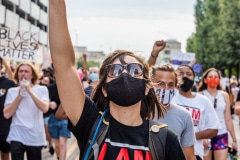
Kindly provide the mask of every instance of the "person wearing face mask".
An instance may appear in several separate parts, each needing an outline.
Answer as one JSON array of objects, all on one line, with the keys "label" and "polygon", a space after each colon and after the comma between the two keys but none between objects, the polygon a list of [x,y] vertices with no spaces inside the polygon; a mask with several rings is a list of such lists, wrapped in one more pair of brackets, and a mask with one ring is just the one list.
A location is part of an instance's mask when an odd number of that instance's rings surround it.
[{"label": "person wearing face mask", "polygon": [[179,74],[179,78],[183,81],[179,83],[179,92],[173,97],[172,102],[173,103],[177,104],[189,111],[192,116],[192,119],[194,127],[195,134],[197,142],[194,145],[194,150],[197,160],[202,160],[203,158],[204,152],[203,143],[203,139],[208,139],[214,137],[217,133],[220,126],[219,124],[219,120],[213,107],[211,103],[208,98],[198,93],[192,92],[191,89],[194,83],[194,79],[195,75],[194,71],[191,66],[185,65],[180,65],[177,70]]},{"label": "person wearing face mask", "polygon": [[157,65],[153,66],[150,72],[151,77],[155,90],[156,93],[161,102],[167,110],[167,111],[168,112],[164,113],[164,118],[157,119],[159,122],[166,123],[170,129],[174,131],[178,136],[178,138],[183,149],[185,156],[187,160],[196,160],[196,158],[194,152],[194,144],[196,140],[195,137],[194,131],[193,124],[190,113],[181,107],[175,104],[171,103],[171,99],[172,99],[177,90],[175,88],[177,84],[177,75],[174,69],[171,65],[172,64],[164,64],[162,65]]},{"label": "person wearing face mask", "polygon": [[[53,144],[52,141],[50,134],[48,130],[48,127],[49,117],[51,113],[49,109],[47,112],[43,114],[44,120],[44,126],[45,130],[46,138],[48,142],[49,151],[48,152],[52,155],[53,155],[55,151],[54,150]],[[41,85],[48,87],[50,86],[51,81],[49,77],[47,76],[45,77],[43,77],[40,82],[40,86]],[[43,146],[46,147],[48,146]]]},{"label": "person wearing face mask", "polygon": [[[141,58],[128,51],[122,50],[116,50],[103,61],[99,73],[99,81],[92,95],[92,101],[85,93],[81,81],[78,76],[77,72],[75,68],[74,52],[67,26],[65,0],[49,0],[49,35],[51,55],[56,72],[56,78],[61,104],[69,119],[69,128],[76,137],[81,153],[79,159],[99,159],[103,160],[124,159],[149,159],[184,160],[185,158],[177,137],[173,132],[166,128],[159,128],[162,126],[156,125],[150,128],[151,119],[155,113],[160,117],[163,115],[163,109],[158,101],[150,80],[148,73],[148,67]],[[102,120],[108,127],[101,143],[98,146],[90,136],[92,130],[98,130],[99,125],[94,125],[96,121],[102,124]],[[161,148],[151,148],[156,146],[150,145],[152,132],[158,133],[164,131],[166,134],[166,140],[164,144],[159,144]],[[95,149],[92,158],[88,156],[89,150],[85,146],[93,144]],[[107,116],[97,121],[99,115],[99,111],[103,112],[102,114]],[[156,153],[164,150],[162,156]],[[158,136],[157,139],[161,139],[164,137]],[[69,80],[64,77],[71,77]]]},{"label": "person wearing face mask", "polygon": [[[208,70],[203,73],[203,76],[199,90],[202,94],[208,98],[212,104],[212,106],[217,114],[218,118],[219,118],[221,127],[218,131],[217,135],[211,138],[211,148],[213,152],[214,160],[226,160],[228,155],[228,132],[229,132],[232,138],[232,149],[236,149],[237,151],[237,141],[230,111],[230,101],[228,93],[222,90],[220,83],[220,79],[221,77],[220,73],[217,69],[213,68],[209,68]],[[208,160],[212,160],[212,152],[208,152],[210,153],[203,159]]]},{"label": "person wearing face mask", "polygon": [[49,94],[46,86],[41,86],[37,84],[38,82],[39,76],[37,71],[33,64],[29,62],[21,62],[18,66],[14,75],[14,80],[20,85],[9,89],[7,93],[3,112],[6,119],[12,118],[12,122],[10,127],[10,131],[8,135],[7,140],[10,144],[11,160],[24,160],[24,155],[26,151],[27,159],[41,160],[41,154],[42,146],[46,146],[46,141],[44,127],[43,113],[47,112],[49,108]]}]

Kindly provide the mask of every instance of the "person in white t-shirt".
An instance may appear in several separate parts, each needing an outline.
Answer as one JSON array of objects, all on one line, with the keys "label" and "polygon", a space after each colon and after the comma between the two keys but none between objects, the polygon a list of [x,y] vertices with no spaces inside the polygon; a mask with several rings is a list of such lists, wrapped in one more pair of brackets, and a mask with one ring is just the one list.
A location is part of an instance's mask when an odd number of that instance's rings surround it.
[{"label": "person in white t-shirt", "polygon": [[151,79],[153,83],[155,91],[160,101],[168,112],[164,113],[164,118],[157,119],[155,115],[155,119],[162,123],[166,123],[170,129],[174,131],[177,135],[187,160],[196,160],[196,158],[194,152],[194,144],[196,141],[195,136],[194,129],[191,116],[189,112],[181,107],[175,104],[171,103],[171,100],[176,92],[175,88],[177,84],[177,74],[175,70],[171,64],[165,64],[161,65],[154,65],[151,70],[150,73]]},{"label": "person in white t-shirt", "polygon": [[219,127],[220,127],[218,118],[215,111],[214,110],[210,101],[204,96],[198,93],[192,92],[191,89],[194,83],[194,79],[195,75],[194,71],[191,66],[185,65],[180,65],[178,68],[179,75],[182,80],[181,84],[179,84],[179,92],[173,97],[172,102],[177,104],[183,107],[189,111],[191,113],[195,132],[195,134],[197,141],[194,146],[194,149],[197,160],[202,160],[204,151],[203,144],[203,139],[207,139],[211,138],[217,134]]},{"label": "person in white t-shirt", "polygon": [[[213,151],[214,155],[214,160],[226,160],[228,155],[228,130],[233,140],[232,147],[232,148],[237,150],[237,141],[230,111],[230,99],[228,93],[222,90],[220,83],[220,77],[221,79],[220,71],[214,68],[209,68],[208,70],[203,73],[203,77],[201,81],[201,85],[200,86],[199,91],[210,100],[213,105],[214,110],[217,114],[220,121],[221,129],[218,130],[218,134],[212,138],[211,139],[211,150]],[[210,153],[208,155],[203,158],[206,160],[211,160],[212,158],[212,152],[208,152]]]},{"label": "person in white t-shirt", "polygon": [[48,91],[46,86],[41,86],[37,84],[39,77],[37,71],[33,65],[30,62],[20,63],[15,72],[14,78],[19,85],[18,87],[9,88],[6,98],[4,106],[4,117],[8,119],[12,117],[12,122],[10,127],[10,131],[8,135],[7,140],[10,144],[10,148],[11,156],[12,160],[24,160],[24,154],[26,151],[27,159],[41,160],[41,152],[42,146],[46,145],[45,133],[44,129],[43,118],[43,113],[47,112],[49,107],[49,96]]}]

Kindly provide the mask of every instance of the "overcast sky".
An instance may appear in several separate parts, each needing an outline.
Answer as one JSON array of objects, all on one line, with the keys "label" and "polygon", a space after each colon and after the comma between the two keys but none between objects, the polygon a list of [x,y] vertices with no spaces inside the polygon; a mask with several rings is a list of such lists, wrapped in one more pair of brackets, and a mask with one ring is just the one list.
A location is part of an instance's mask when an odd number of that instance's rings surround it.
[{"label": "overcast sky", "polygon": [[120,0],[66,0],[68,21],[69,28],[72,39],[74,45],[77,44],[81,46],[86,46],[90,51],[102,50],[108,53],[118,49],[123,49],[148,55],[151,51],[154,41],[159,40],[175,39],[182,43],[182,51],[185,52],[186,40],[195,30],[194,17],[194,10],[195,0]]}]

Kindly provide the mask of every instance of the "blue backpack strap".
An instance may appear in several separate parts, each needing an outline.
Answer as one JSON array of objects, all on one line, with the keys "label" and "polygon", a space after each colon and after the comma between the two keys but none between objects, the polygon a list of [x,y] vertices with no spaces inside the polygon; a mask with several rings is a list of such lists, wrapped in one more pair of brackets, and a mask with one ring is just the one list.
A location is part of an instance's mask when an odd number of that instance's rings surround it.
[{"label": "blue backpack strap", "polygon": [[[104,117],[107,115],[109,115],[108,112],[109,112],[109,108],[107,108],[104,112],[100,112],[100,114],[94,123],[94,124],[91,130],[88,143],[85,149],[84,154],[84,158],[82,159],[87,160],[92,159],[93,155],[94,156],[94,160],[97,160],[99,151],[99,147],[104,139],[108,130],[108,123],[105,119]],[[102,125],[103,124],[105,125]]]},{"label": "blue backpack strap", "polygon": [[153,160],[164,160],[165,158],[165,150],[167,135],[168,129],[167,125],[156,121],[150,120],[149,121],[149,139],[148,143],[150,152],[152,159]]}]

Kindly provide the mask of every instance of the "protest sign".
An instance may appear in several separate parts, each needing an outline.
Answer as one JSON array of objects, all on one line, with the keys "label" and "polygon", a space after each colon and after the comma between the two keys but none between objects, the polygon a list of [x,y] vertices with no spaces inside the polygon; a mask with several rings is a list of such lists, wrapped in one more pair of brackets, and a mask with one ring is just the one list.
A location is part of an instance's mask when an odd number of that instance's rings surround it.
[{"label": "protest sign", "polygon": [[175,69],[176,69],[181,65],[191,65],[195,73],[195,81],[198,82],[201,80],[202,71],[203,69],[201,64],[195,64],[195,54],[193,53],[187,53],[177,52],[173,52],[171,59],[172,59],[171,62]]},{"label": "protest sign", "polygon": [[38,43],[38,33],[34,33],[29,31],[26,31],[16,30],[8,28],[1,28],[0,26],[0,56],[3,57],[4,57],[9,60],[12,60],[20,62],[27,61],[35,62],[36,56],[36,50]]},{"label": "protest sign", "polygon": [[175,69],[180,65],[183,64],[188,64],[195,59],[195,54],[193,53],[189,53],[177,52],[173,52],[171,56],[171,62]]}]

